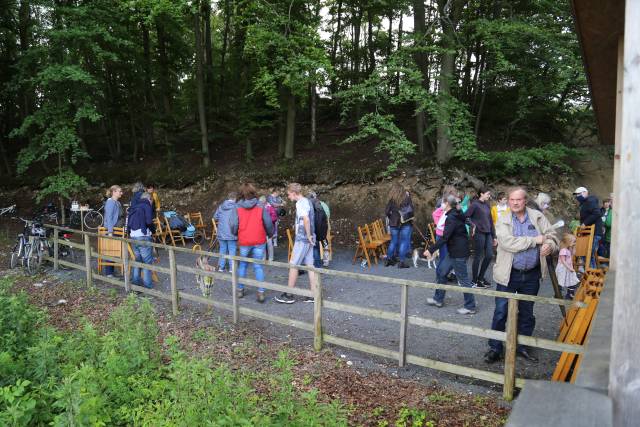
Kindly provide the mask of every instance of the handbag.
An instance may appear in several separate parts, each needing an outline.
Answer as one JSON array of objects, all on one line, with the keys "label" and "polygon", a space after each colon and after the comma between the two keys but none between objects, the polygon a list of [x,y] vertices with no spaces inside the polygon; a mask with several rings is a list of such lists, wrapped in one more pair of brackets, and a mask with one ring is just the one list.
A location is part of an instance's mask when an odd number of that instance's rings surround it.
[{"label": "handbag", "polygon": [[399,208],[400,220],[400,224],[404,224],[414,219],[414,213],[413,208],[410,203],[406,205]]}]

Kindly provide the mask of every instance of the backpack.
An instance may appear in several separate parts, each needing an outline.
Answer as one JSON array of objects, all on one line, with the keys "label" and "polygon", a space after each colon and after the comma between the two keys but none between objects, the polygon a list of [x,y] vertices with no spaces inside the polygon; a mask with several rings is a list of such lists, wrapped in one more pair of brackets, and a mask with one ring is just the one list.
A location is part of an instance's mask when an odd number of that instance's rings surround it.
[{"label": "backpack", "polygon": [[188,224],[185,219],[174,211],[165,211],[164,214],[169,220],[169,225],[171,229],[175,229],[179,230],[183,232],[187,230]]},{"label": "backpack", "polygon": [[316,238],[316,241],[320,242],[321,241],[326,240],[327,236],[328,228],[328,220],[325,212],[319,200],[315,199],[312,204],[314,209],[314,226]]},{"label": "backpack", "polygon": [[182,233],[183,236],[188,238],[192,238],[195,236],[196,230],[195,226],[189,223],[187,223],[186,228]]}]

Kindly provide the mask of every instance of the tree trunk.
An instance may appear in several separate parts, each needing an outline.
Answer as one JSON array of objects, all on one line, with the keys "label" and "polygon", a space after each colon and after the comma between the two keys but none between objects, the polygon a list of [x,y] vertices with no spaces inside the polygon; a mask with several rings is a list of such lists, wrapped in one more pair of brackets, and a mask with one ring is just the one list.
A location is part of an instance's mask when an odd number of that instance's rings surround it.
[{"label": "tree trunk", "polygon": [[206,103],[205,108],[209,113],[210,116],[214,98],[213,89],[214,74],[213,63],[212,41],[211,24],[211,5],[210,0],[202,0],[202,11],[204,27],[204,46],[205,52],[204,63],[205,77],[204,82],[206,90]]},{"label": "tree trunk", "polygon": [[[403,17],[401,12],[399,20],[398,34],[397,51],[400,51],[402,44],[403,22]],[[400,90],[400,75],[398,71],[396,74],[396,94],[399,94]]]},{"label": "tree trunk", "polygon": [[342,7],[343,3],[342,0],[338,0],[338,6],[336,20],[337,22],[335,31],[333,35],[331,55],[331,64],[335,67],[336,57],[337,53],[338,41],[341,35],[342,27]]},{"label": "tree trunk", "polygon": [[[425,35],[426,31],[425,14],[425,7],[424,0],[414,0],[413,4],[414,12],[414,32],[418,50],[415,55],[415,61],[421,73],[421,81],[422,87],[428,89],[426,85],[428,71],[425,51],[420,50],[425,47]],[[416,126],[417,144],[420,153],[424,154],[426,150],[425,138],[426,116],[423,111],[416,111]],[[417,106],[420,106],[420,101],[417,101]]]},{"label": "tree trunk", "polygon": [[286,128],[285,151],[285,159],[294,159],[294,147],[295,129],[296,107],[296,102],[295,95],[289,90],[287,90],[287,119]]},{"label": "tree trunk", "polygon": [[375,48],[373,40],[373,14],[370,6],[367,12],[368,27],[367,40],[369,58],[368,65],[368,74],[371,74],[375,69]]},{"label": "tree trunk", "polygon": [[197,93],[197,99],[201,137],[201,143],[203,166],[209,167],[210,163],[208,137],[206,112],[205,109],[205,94],[203,70],[203,60],[202,43],[200,31],[200,27],[201,23],[199,13],[194,13],[194,32],[195,40]]},{"label": "tree trunk", "polygon": [[[24,56],[30,46],[31,30],[30,4],[29,0],[21,0],[18,13],[18,28],[20,50]],[[26,87],[21,87],[20,89],[22,101],[20,116],[23,121],[33,110],[33,101],[34,97],[30,90]]]},{"label": "tree trunk", "polygon": [[0,154],[2,157],[2,162],[8,176],[12,176],[12,172],[11,168],[5,148],[3,134],[4,136],[4,129],[2,129],[2,133],[0,133]]},{"label": "tree trunk", "polygon": [[311,83],[310,88],[310,109],[311,131],[310,143],[314,146],[317,142],[317,129],[316,125],[317,125],[316,119],[317,109],[317,100],[316,85]]},{"label": "tree trunk", "polygon": [[287,113],[286,108],[285,101],[286,103],[284,92],[282,88],[280,88],[280,110],[278,114],[278,158],[282,158],[284,157],[286,142]]},{"label": "tree trunk", "polygon": [[[453,143],[450,137],[449,125],[451,86],[455,64],[454,44],[455,30],[453,19],[454,12],[444,9],[450,2],[443,0],[439,0],[439,6],[443,31],[441,44],[443,51],[441,58],[441,69],[439,79],[439,87],[438,106],[440,111],[437,129],[437,161],[440,163],[447,163],[451,158],[453,154]],[[455,5],[450,7],[454,9]]]},{"label": "tree trunk", "polygon": [[219,106],[223,95],[225,77],[226,73],[225,68],[226,53],[228,48],[228,39],[230,28],[230,19],[231,15],[230,8],[230,0],[225,0],[224,7],[225,13],[225,17],[223,34],[223,38],[221,50],[220,80],[220,88],[218,92],[218,101],[216,105]]},{"label": "tree trunk", "polygon": [[167,52],[167,38],[163,25],[156,19],[157,42],[158,46],[159,79],[159,84],[162,96],[164,112],[163,116],[163,137],[167,152],[167,156],[170,160],[173,156],[173,147],[169,144],[169,140],[168,136],[171,119],[171,100],[170,85],[169,64]]},{"label": "tree trunk", "polygon": [[150,112],[153,110],[157,111],[157,108],[153,99],[151,79],[151,63],[150,40],[149,30],[144,21],[141,23],[143,47],[143,61],[144,83],[144,94],[145,120],[143,125],[145,129],[144,134],[145,141],[144,139],[142,146],[142,150],[144,153],[146,146],[147,141],[150,146],[154,146],[154,132],[153,121]]},{"label": "tree trunk", "polygon": [[245,140],[245,162],[250,163],[252,162],[254,158],[253,153],[253,148],[251,139],[247,136]]}]

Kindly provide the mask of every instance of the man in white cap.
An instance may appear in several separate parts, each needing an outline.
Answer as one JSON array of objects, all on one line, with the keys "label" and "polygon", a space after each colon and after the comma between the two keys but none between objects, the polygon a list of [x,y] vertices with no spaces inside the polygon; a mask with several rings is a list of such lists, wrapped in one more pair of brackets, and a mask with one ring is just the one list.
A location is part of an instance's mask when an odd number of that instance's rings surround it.
[{"label": "man in white cap", "polygon": [[574,196],[575,196],[580,205],[580,221],[581,225],[586,226],[595,225],[592,253],[590,264],[591,268],[596,268],[596,258],[600,240],[601,240],[603,231],[603,226],[599,201],[595,196],[590,196],[586,187],[578,187],[574,192]]}]

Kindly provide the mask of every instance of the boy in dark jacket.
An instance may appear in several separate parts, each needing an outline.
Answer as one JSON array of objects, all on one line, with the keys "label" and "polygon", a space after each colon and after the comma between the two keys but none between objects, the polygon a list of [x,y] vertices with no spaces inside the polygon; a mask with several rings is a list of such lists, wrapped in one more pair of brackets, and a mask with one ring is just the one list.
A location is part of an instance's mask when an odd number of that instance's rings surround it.
[{"label": "boy in dark jacket", "polygon": [[[230,227],[233,234],[237,235],[240,257],[250,257],[257,260],[263,260],[265,256],[267,238],[271,237],[273,233],[272,221],[268,211],[259,205],[255,188],[250,184],[242,184],[238,193],[239,197],[236,209],[232,211],[230,219]],[[264,281],[264,273],[262,264],[252,263],[255,275],[257,281]],[[238,277],[242,278],[246,277],[247,262],[240,261],[238,268]],[[261,303],[265,302],[265,288],[258,288],[257,301]],[[241,299],[244,295],[244,284],[238,284],[237,295]]]},{"label": "boy in dark jacket", "polygon": [[[129,208],[128,215],[128,227],[131,239],[139,241],[151,242],[154,230],[152,202],[150,193],[142,193],[137,203]],[[134,243],[132,247],[136,261],[146,264],[153,264],[153,247],[144,245],[138,245]],[[133,267],[131,283],[140,286],[140,277],[142,272],[142,285],[147,288],[153,288],[151,271],[146,269],[143,270],[139,267]]]},{"label": "boy in dark jacket", "polygon": [[[437,242],[429,247],[423,254],[428,258],[432,258],[433,254],[441,247],[446,244],[447,246],[447,256],[441,261],[436,270],[437,280],[437,284],[447,284],[447,273],[453,268],[460,286],[472,288],[472,284],[469,278],[467,268],[467,262],[469,255],[469,244],[468,235],[465,224],[466,220],[465,216],[458,208],[458,200],[455,196],[449,195],[446,200],[444,209],[447,215],[443,235]],[[475,299],[473,294],[464,293],[464,306],[456,311],[460,314],[476,314],[476,306]],[[433,298],[428,298],[427,304],[442,308],[445,295],[445,290],[437,289]]]},{"label": "boy in dark jacket", "polygon": [[595,225],[592,253],[590,264],[591,268],[596,268],[596,263],[597,251],[603,232],[603,225],[601,216],[601,212],[598,199],[594,196],[589,196],[588,190],[584,187],[579,187],[574,191],[574,195],[580,206],[580,224],[586,226]]}]

